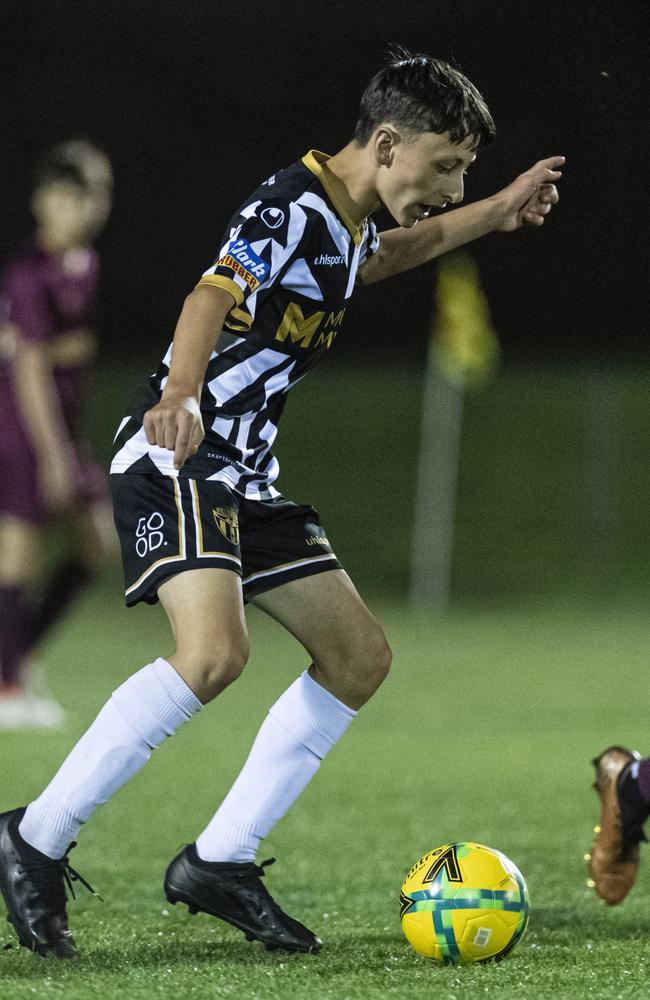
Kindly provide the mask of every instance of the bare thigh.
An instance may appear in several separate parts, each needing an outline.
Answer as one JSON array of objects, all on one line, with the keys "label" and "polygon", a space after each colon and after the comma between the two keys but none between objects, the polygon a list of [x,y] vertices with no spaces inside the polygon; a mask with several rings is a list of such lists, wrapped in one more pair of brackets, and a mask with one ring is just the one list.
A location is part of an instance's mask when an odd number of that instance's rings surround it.
[{"label": "bare thigh", "polygon": [[310,671],[315,680],[350,707],[357,709],[371,696],[387,675],[391,660],[391,652],[381,627],[365,605],[349,577],[343,570],[333,570],[289,583],[251,599],[252,603],[283,625],[307,650],[313,661]]},{"label": "bare thigh", "polygon": [[172,576],[159,586],[158,595],[170,622],[175,642],[175,652],[168,659],[200,700],[206,704],[241,674],[247,660],[249,647],[244,611],[240,576],[226,569],[206,568],[188,570]]},{"label": "bare thigh", "polygon": [[0,522],[0,585],[9,586],[23,586],[32,582],[40,574],[41,566],[39,553],[40,527],[14,518],[2,518]]}]

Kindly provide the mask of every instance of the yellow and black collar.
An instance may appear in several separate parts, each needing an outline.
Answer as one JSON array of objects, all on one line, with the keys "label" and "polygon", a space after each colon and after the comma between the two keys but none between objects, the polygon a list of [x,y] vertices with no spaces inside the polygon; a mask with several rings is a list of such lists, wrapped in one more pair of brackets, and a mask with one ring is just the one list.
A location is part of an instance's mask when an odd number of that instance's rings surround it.
[{"label": "yellow and black collar", "polygon": [[331,156],[317,150],[311,150],[302,157],[302,162],[318,179],[354,240],[355,245],[359,245],[363,237],[365,217],[359,217],[359,209],[355,202],[351,199],[344,184],[326,165]]}]

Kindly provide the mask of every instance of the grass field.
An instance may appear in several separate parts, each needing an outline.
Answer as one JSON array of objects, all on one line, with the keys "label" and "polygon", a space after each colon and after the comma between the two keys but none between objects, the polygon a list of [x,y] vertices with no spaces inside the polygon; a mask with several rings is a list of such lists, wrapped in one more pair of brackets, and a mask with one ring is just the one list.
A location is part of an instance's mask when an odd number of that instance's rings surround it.
[{"label": "grass field", "polygon": [[[296,806],[271,835],[261,854],[279,859],[266,878],[283,905],[319,933],[326,943],[319,957],[269,954],[220,922],[166,905],[162,890],[164,868],[181,843],[194,839],[233,779],[268,705],[305,664],[300,647],[257,612],[249,613],[254,653],[244,678],[157,752],[144,770],[83,831],[71,861],[105,898],[103,904],[80,889],[68,912],[83,957],[75,965],[39,959],[12,944],[10,928],[0,929],[0,996],[12,1000],[31,997],[102,998],[290,998],[294,1000],[370,1000],[384,997],[468,1000],[487,995],[497,998],[647,998],[650,967],[650,874],[646,868],[627,903],[610,911],[586,888],[583,858],[597,814],[589,757],[612,741],[647,748],[647,612],[642,605],[572,605],[558,602],[524,606],[508,611],[456,612],[440,623],[395,604],[378,607],[396,652],[393,676],[360,716]],[[529,932],[515,953],[501,965],[460,969],[431,967],[408,948],[398,921],[398,895],[404,871],[426,850],[451,839],[473,839],[498,847],[513,858],[527,878],[533,907]],[[137,667],[170,649],[166,627],[158,608],[122,609],[118,581],[105,580],[43,649],[51,685],[70,713],[62,733],[0,734],[1,808],[22,804],[37,792],[115,686]]]},{"label": "grass field", "polygon": [[[612,598],[628,590],[648,591],[647,566],[650,549],[650,466],[646,458],[650,424],[648,375],[628,368],[573,368],[506,371],[479,391],[467,392],[463,408],[452,588],[455,604],[492,606],[544,597],[555,600],[567,593]],[[420,371],[367,369],[354,364],[333,367],[326,362],[293,391],[284,416],[276,450],[282,466],[278,486],[291,499],[317,506],[338,555],[357,583],[366,590],[398,598],[408,591],[411,528],[415,490],[423,375]],[[99,457],[108,462],[114,430],[128,409],[131,392],[128,373],[109,364],[98,374],[89,427]],[[149,371],[155,360],[131,364],[132,375]]]}]

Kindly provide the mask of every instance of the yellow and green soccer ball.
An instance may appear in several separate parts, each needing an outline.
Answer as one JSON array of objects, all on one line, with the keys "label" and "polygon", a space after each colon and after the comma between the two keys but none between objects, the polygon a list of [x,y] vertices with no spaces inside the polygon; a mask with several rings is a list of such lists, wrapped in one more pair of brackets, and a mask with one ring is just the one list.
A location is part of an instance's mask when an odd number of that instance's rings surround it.
[{"label": "yellow and green soccer ball", "polygon": [[529,914],[529,898],[525,881],[518,868],[501,852],[473,842],[460,842],[440,846],[423,856],[409,871],[400,894],[402,928],[409,942],[417,952],[439,964],[460,965],[491,960],[500,960],[510,953],[525,933]]}]

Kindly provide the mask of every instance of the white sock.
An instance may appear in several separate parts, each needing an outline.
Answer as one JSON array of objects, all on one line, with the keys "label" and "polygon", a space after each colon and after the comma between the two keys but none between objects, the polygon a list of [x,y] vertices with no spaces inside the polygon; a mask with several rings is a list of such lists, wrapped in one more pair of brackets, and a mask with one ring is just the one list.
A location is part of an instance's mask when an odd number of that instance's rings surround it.
[{"label": "white sock", "polygon": [[319,685],[305,671],[288,689],[271,708],[258,733],[246,763],[216,814],[196,841],[197,852],[203,860],[241,862],[254,860],[259,843],[284,815],[318,770],[320,762],[343,734],[357,713]]},{"label": "white sock", "polygon": [[147,762],[153,750],[200,709],[201,703],[181,677],[166,660],[159,658],[133,675],[117,689],[69,755],[42,794],[28,806],[18,830],[26,842],[53,859],[62,858],[71,841],[75,839],[82,824]]}]

